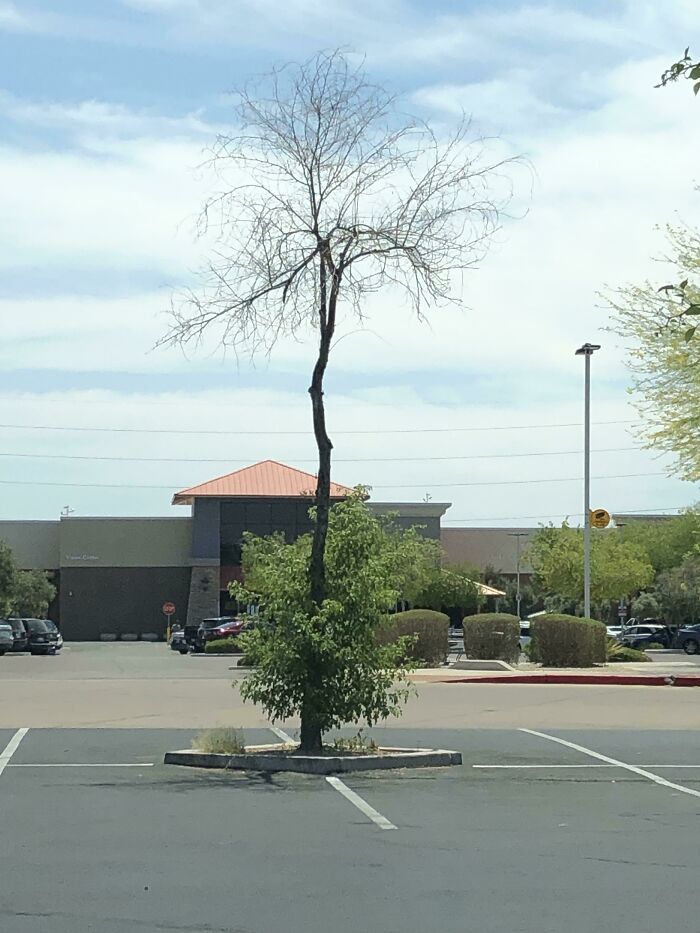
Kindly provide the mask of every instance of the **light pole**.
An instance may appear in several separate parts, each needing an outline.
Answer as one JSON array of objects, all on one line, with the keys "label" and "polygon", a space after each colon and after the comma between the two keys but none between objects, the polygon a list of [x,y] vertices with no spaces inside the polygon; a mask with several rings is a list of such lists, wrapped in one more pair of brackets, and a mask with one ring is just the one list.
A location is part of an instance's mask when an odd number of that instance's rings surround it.
[{"label": "light pole", "polygon": [[601,349],[600,345],[585,343],[574,354],[585,357],[585,390],[584,413],[584,617],[590,618],[590,535],[591,531],[590,516],[590,360],[594,352]]},{"label": "light pole", "polygon": [[520,561],[521,549],[520,538],[529,536],[527,532],[514,532],[512,533],[508,533],[508,536],[516,538],[517,547],[516,568],[516,594],[517,614],[519,621],[521,618],[521,597],[520,574]]}]

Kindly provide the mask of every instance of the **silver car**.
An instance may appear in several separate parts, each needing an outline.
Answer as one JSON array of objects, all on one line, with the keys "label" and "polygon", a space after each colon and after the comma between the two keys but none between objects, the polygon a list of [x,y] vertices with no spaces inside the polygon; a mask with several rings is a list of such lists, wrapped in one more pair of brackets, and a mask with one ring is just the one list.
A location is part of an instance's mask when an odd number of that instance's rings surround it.
[{"label": "silver car", "polygon": [[14,643],[14,638],[12,626],[5,622],[0,622],[0,655],[4,655],[8,651],[12,650]]}]

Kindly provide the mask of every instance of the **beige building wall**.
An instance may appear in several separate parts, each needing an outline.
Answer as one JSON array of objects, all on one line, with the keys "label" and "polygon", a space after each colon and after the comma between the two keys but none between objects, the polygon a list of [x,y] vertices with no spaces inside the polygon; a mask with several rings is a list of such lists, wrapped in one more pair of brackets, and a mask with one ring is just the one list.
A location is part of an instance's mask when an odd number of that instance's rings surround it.
[{"label": "beige building wall", "polygon": [[66,518],[61,520],[60,543],[60,567],[185,567],[191,565],[191,539],[192,531],[190,518]]},{"label": "beige building wall", "polygon": [[16,564],[21,570],[56,570],[59,566],[59,547],[60,521],[0,521],[0,539],[8,544],[12,550]]}]

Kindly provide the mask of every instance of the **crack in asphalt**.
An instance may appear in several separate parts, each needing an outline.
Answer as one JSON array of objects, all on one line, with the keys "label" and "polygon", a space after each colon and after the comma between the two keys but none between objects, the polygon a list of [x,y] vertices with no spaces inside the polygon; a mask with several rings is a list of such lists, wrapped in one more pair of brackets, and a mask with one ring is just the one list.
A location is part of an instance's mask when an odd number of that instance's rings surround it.
[{"label": "crack in asphalt", "polygon": [[127,917],[116,917],[106,918],[102,916],[89,917],[72,913],[60,911],[27,911],[7,909],[0,909],[0,917],[35,919],[58,919],[69,920],[84,923],[105,923],[116,924],[123,923],[131,928],[136,927],[162,931],[175,931],[181,933],[258,933],[249,927],[233,926],[228,925],[222,926],[199,922],[194,924],[162,922],[151,920],[143,920]]}]

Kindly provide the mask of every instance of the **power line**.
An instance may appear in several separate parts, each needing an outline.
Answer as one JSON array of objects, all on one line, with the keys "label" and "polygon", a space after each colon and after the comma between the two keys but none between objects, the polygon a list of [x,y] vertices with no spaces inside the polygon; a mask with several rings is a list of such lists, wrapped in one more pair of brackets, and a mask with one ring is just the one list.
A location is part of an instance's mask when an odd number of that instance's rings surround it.
[{"label": "power line", "polygon": [[[372,485],[370,489],[385,489],[416,488],[425,489],[482,486],[501,486],[539,484],[570,482],[583,482],[583,477],[556,477],[558,478],[478,482],[434,483],[422,483],[379,485]],[[597,476],[590,477],[595,480],[620,479],[668,475],[663,471],[656,472]]]},{"label": "power line", "polygon": [[[508,521],[539,520],[557,518],[582,518],[584,513],[572,512],[552,513],[544,515],[510,516],[501,516],[442,519],[442,526],[454,523],[464,523],[494,521]],[[626,516],[642,514],[681,512],[690,507],[686,505],[678,507],[659,507],[651,509],[634,509],[623,511],[614,510],[614,516]]]},{"label": "power line", "polygon": [[[570,482],[582,482],[582,477],[567,477],[545,479],[454,483],[439,484],[431,483],[415,483],[409,484],[375,485],[370,488],[377,489],[421,488],[419,489],[442,488],[525,485]],[[40,486],[82,488],[144,489],[152,489],[172,491],[177,484],[166,485],[83,483],[31,481],[0,480],[0,485],[19,486]],[[591,478],[596,480],[621,479],[655,476],[665,476],[664,471],[659,472],[596,476]],[[187,488],[186,484],[180,484]]]},{"label": "power line", "polygon": [[[55,454],[0,452],[0,457],[9,458],[114,462],[185,463],[200,463],[225,464],[250,463],[249,459],[166,457],[145,457]],[[525,453],[482,454],[459,456],[397,457],[334,458],[334,463],[415,462],[436,462],[523,458],[571,455],[581,455],[583,450],[568,450],[566,451],[540,451]],[[594,449],[591,453],[602,453],[640,451],[639,447],[621,447],[617,448]],[[291,459],[297,463],[316,464],[318,459],[300,459],[293,457],[284,459]]]},{"label": "power line", "polygon": [[[196,430],[153,428],[121,428],[15,424],[0,424],[0,429],[21,430],[36,430],[60,432],[78,432],[146,434],[234,436],[310,436],[310,430],[293,431],[251,430],[240,429],[234,430]],[[448,433],[507,431],[581,427],[581,422],[551,424],[505,425],[482,427],[417,428],[407,429],[393,428],[379,429],[339,430],[330,432],[334,435],[378,435],[401,434]],[[597,426],[633,424],[631,420],[593,422]]]}]

